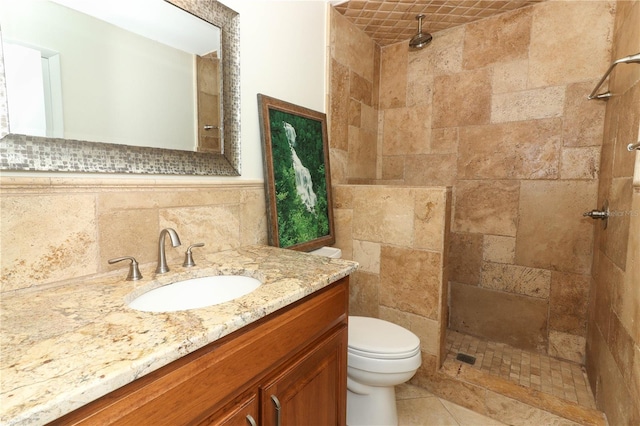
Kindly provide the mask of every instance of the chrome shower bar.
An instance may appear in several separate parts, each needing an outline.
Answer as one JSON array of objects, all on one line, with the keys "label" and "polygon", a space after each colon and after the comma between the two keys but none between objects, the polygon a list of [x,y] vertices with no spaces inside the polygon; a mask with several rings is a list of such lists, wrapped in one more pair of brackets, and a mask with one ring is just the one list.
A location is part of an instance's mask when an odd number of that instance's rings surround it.
[{"label": "chrome shower bar", "polygon": [[600,100],[605,100],[614,95],[609,91],[603,93],[597,94],[596,93],[617,64],[623,63],[627,64],[632,63],[636,63],[640,64],[640,51],[639,53],[621,58],[613,62],[608,69],[604,75],[598,83],[592,92],[588,97],[589,100],[597,99]]}]

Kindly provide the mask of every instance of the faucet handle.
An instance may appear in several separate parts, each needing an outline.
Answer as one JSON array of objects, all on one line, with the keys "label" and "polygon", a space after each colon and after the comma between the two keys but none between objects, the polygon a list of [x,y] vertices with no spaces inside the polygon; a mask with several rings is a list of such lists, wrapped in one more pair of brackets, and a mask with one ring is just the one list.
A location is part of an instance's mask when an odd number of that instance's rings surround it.
[{"label": "faucet handle", "polygon": [[131,281],[139,280],[143,278],[138,266],[138,263],[134,257],[127,256],[123,257],[109,259],[108,262],[110,264],[114,264],[114,263],[126,260],[130,260],[131,262],[128,275],[127,274],[126,280]]},{"label": "faucet handle", "polygon": [[189,246],[185,254],[185,259],[183,265],[185,267],[191,267],[196,265],[193,259],[192,252],[192,248],[201,247],[202,247],[206,244],[203,243],[197,243]]}]

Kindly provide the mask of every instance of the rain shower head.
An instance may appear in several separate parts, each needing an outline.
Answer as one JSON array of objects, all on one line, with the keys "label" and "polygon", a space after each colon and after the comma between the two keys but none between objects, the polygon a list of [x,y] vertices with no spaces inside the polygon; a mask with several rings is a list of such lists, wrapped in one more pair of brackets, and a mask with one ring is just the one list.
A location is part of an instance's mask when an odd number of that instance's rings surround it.
[{"label": "rain shower head", "polygon": [[410,48],[415,49],[420,49],[424,47],[429,44],[432,40],[432,35],[428,33],[422,33],[422,20],[426,15],[421,14],[416,16],[416,18],[419,22],[418,29],[418,34],[411,38],[409,42]]}]

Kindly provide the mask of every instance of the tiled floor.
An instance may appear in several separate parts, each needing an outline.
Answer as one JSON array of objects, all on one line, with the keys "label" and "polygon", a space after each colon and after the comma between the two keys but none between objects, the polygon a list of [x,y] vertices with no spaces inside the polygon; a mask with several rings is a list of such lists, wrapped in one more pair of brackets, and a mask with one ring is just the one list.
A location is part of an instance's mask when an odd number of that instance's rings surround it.
[{"label": "tiled floor", "polygon": [[440,425],[455,426],[497,426],[506,424],[482,415],[453,403],[437,397],[422,388],[405,384],[396,387],[396,394],[398,414],[398,426],[436,426]]},{"label": "tiled floor", "polygon": [[502,343],[487,342],[471,336],[448,330],[447,335],[448,350],[447,361],[454,360],[459,352],[473,356],[477,359],[472,367],[479,370],[529,388],[590,408],[595,408],[594,400],[588,383],[586,374],[582,366],[568,361],[563,361],[541,354],[514,348]]}]

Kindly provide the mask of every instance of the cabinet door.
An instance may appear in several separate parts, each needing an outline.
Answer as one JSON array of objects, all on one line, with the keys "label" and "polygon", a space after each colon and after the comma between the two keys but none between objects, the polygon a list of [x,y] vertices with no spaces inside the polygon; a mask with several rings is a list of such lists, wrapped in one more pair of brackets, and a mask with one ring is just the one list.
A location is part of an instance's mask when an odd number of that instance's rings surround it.
[{"label": "cabinet door", "polygon": [[342,325],[319,343],[300,356],[293,359],[261,387],[262,425],[287,426],[307,425],[311,426],[346,425],[346,365],[347,331],[346,326]]},{"label": "cabinet door", "polygon": [[211,425],[228,426],[256,426],[258,421],[259,406],[258,401],[258,392],[257,391],[242,396],[219,411],[213,414],[197,424],[200,426],[207,426]]}]

